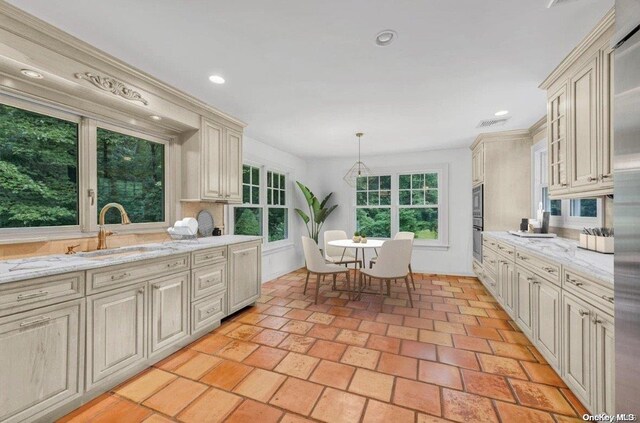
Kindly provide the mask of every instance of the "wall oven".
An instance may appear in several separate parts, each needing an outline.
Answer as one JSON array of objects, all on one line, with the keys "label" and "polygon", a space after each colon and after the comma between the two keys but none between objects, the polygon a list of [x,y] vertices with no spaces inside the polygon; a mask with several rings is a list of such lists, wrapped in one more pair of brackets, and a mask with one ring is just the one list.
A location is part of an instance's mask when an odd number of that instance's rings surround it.
[{"label": "wall oven", "polygon": [[480,262],[482,262],[482,242],[483,220],[483,186],[481,185],[474,188],[472,193],[473,211],[473,257]]}]

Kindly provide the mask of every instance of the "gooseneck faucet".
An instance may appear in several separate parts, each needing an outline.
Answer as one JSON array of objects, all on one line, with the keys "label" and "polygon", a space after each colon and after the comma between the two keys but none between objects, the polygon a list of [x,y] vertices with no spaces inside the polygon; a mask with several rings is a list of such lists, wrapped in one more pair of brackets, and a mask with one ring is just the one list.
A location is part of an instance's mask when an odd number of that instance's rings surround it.
[{"label": "gooseneck faucet", "polygon": [[121,217],[121,223],[124,225],[131,223],[127,213],[122,205],[118,203],[107,203],[101,210],[99,216],[99,225],[100,227],[98,235],[98,243],[97,250],[107,249],[107,237],[113,234],[113,232],[105,230],[104,226],[105,224],[105,216],[107,211],[112,208],[115,208],[119,210]]}]

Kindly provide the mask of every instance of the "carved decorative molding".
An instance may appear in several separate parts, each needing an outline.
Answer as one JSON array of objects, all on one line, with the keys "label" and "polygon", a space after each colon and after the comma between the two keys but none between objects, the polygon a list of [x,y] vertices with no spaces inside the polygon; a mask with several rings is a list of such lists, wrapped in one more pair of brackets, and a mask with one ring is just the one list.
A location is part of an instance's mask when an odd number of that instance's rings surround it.
[{"label": "carved decorative molding", "polygon": [[89,72],[83,73],[76,73],[75,76],[78,79],[83,79],[88,81],[97,87],[105,91],[107,91],[131,101],[138,101],[144,104],[145,106],[148,105],[148,101],[142,97],[140,93],[129,88],[123,83],[110,77],[95,75]]}]

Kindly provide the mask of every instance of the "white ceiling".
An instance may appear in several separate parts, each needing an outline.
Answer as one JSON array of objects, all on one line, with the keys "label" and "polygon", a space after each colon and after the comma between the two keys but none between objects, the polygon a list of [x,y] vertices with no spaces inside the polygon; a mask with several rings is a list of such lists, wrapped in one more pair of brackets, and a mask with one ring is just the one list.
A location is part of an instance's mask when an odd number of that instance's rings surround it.
[{"label": "white ceiling", "polygon": [[[356,131],[363,131],[363,153],[372,154],[469,146],[479,131],[475,128],[480,120],[493,117],[494,112],[507,108],[513,117],[501,130],[527,128],[545,114],[545,93],[536,87],[614,4],[612,0],[582,0],[547,9],[548,0],[267,0],[182,0],[8,0],[15,5],[126,62],[247,122],[246,135],[306,158],[356,154]],[[376,47],[374,37],[381,29],[395,29],[400,36],[390,47]],[[228,80],[223,86],[208,82],[209,74],[220,74]]]}]

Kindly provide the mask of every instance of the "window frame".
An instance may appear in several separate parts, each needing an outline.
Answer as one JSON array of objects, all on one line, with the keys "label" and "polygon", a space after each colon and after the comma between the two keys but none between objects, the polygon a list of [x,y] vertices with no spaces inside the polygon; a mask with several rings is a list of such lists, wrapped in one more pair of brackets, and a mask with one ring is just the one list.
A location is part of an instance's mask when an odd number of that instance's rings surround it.
[{"label": "window frame", "polygon": [[[176,219],[176,187],[174,182],[178,176],[177,163],[179,152],[175,137],[153,134],[146,130],[131,127],[124,124],[108,122],[104,120],[85,116],[81,113],[72,111],[54,104],[26,99],[0,92],[0,103],[33,112],[78,124],[78,225],[16,228],[0,228],[0,243],[42,242],[47,240],[94,237],[99,229],[97,203],[97,127],[154,142],[161,143],[165,146],[164,151],[165,166],[164,173],[165,182],[164,191],[164,222],[134,223],[128,225],[114,224],[104,225],[110,230],[124,234],[129,233],[162,232]],[[92,206],[89,192],[92,188],[96,196]]]},{"label": "window frame", "polygon": [[[595,197],[580,197],[571,199],[561,199],[561,216],[550,216],[549,226],[570,229],[581,229],[585,227],[601,227],[603,223],[603,218],[602,199]],[[532,172],[532,196],[531,215],[536,216],[538,205],[542,201],[542,188],[548,187],[548,168],[547,170],[548,150],[547,139],[545,138],[535,144],[531,148],[532,152],[531,156]],[[597,200],[597,213],[596,217],[583,217],[571,216],[570,212],[571,200],[589,199],[594,198]]]},{"label": "window frame", "polygon": [[[228,225],[231,233],[235,234],[235,210],[238,208],[262,208],[262,235],[263,252],[293,246],[292,233],[292,217],[293,207],[291,202],[292,195],[291,172],[275,165],[263,163],[250,159],[245,158],[243,161],[243,166],[248,166],[259,169],[260,173],[259,198],[259,204],[248,203],[234,204],[229,204]],[[273,241],[269,241],[268,214],[268,209],[272,207],[286,208],[287,232],[287,237],[281,240]],[[285,176],[285,206],[277,205],[269,205],[267,199],[267,172],[273,172]]]},{"label": "window frame", "polygon": [[[289,178],[286,172],[277,171],[271,168],[265,168],[265,173],[266,177],[265,182],[265,208],[266,212],[264,217],[264,221],[266,232],[265,237],[268,244],[273,245],[282,241],[288,241],[290,236],[289,219],[290,219],[289,212],[289,201],[290,201],[288,188],[289,186]],[[271,241],[269,239],[270,234],[269,229],[269,210],[272,209],[284,209],[286,222],[285,237],[279,240]],[[269,204],[269,199],[268,197],[269,189],[274,190],[283,191],[285,195],[284,204]],[[281,187],[276,188],[272,186],[269,186],[268,179],[269,173],[284,177],[284,189]],[[272,180],[273,182],[273,175]]]},{"label": "window frame", "polygon": [[448,193],[449,189],[448,171],[449,167],[446,163],[441,164],[430,164],[422,166],[379,168],[369,176],[391,176],[391,204],[388,206],[357,206],[357,188],[350,189],[351,195],[351,217],[350,222],[352,234],[357,226],[356,215],[357,208],[364,208],[377,207],[382,208],[391,207],[391,239],[399,232],[399,210],[406,207],[417,208],[423,208],[428,206],[400,206],[399,201],[399,175],[436,173],[438,177],[438,238],[433,240],[415,239],[414,243],[414,247],[425,249],[440,250],[444,250],[449,248],[449,227],[448,223],[449,217]]},{"label": "window frame", "polygon": [[[369,189],[367,180],[367,189],[362,192],[367,192],[367,204],[368,202],[368,196],[370,192],[378,192],[378,196],[382,190],[380,187],[380,178],[388,176],[390,179],[390,203],[387,205],[380,204],[380,196],[379,196],[377,205],[357,205],[357,196],[358,192],[357,187],[357,179],[356,182],[356,186],[354,191],[355,201],[353,202],[354,206],[353,229],[350,233],[355,233],[358,227],[357,218],[357,213],[358,209],[389,209],[390,213],[390,223],[389,228],[391,238],[394,234],[393,223],[393,204],[394,200],[393,191],[393,185],[394,177],[393,173],[379,172],[378,173],[367,175],[367,177],[378,177],[378,190],[373,190]],[[384,239],[386,238],[374,237],[368,235],[366,236],[372,239]]]}]

